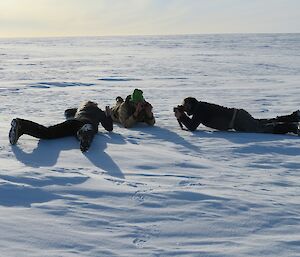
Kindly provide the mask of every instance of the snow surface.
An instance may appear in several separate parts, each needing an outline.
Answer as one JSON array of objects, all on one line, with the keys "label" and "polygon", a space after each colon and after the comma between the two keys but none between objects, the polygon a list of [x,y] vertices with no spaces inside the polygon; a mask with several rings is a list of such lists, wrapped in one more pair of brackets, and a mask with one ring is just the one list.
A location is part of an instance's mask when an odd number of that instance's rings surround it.
[{"label": "snow surface", "polygon": [[[1,256],[202,256],[216,257],[249,256],[300,256],[300,138],[293,135],[274,135],[220,132],[200,126],[196,132],[181,131],[171,111],[184,97],[191,96],[230,107],[244,108],[257,117],[270,117],[290,113],[300,108],[300,34],[253,34],[249,35],[214,35],[123,37],[18,39],[0,39],[0,99],[1,103],[0,150],[0,242]],[[129,95],[134,88],[141,88],[147,100],[153,104],[157,122],[155,127],[140,126],[127,130],[115,124],[113,133],[107,133],[101,126],[89,152],[82,154],[75,138],[52,140],[40,140],[27,136],[22,136],[16,146],[9,145],[8,134],[11,119],[18,117],[30,119],[46,125],[64,121],[63,113],[66,108],[76,107],[82,100],[95,100],[102,107],[113,104],[115,97]]]}]

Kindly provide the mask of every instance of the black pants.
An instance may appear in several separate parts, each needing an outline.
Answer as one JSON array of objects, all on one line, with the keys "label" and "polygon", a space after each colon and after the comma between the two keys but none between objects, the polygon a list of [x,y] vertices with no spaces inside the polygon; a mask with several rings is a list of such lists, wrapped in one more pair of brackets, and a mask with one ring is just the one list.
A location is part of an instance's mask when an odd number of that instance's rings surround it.
[{"label": "black pants", "polygon": [[[77,131],[84,125],[89,123],[88,121],[76,120],[75,119],[67,120],[61,123],[52,126],[46,127],[32,121],[22,119],[18,119],[18,121],[20,125],[21,134],[26,134],[37,138],[46,139],[52,139],[65,137],[72,136],[77,136]],[[94,131],[93,137],[97,132],[94,128],[93,133]]]},{"label": "black pants", "polygon": [[234,128],[236,131],[251,132],[263,133],[284,134],[289,133],[289,132],[297,134],[297,128],[299,120],[294,114],[282,116],[279,116],[275,118],[269,119],[256,119],[250,115],[247,111],[242,109],[238,110],[234,124]]}]

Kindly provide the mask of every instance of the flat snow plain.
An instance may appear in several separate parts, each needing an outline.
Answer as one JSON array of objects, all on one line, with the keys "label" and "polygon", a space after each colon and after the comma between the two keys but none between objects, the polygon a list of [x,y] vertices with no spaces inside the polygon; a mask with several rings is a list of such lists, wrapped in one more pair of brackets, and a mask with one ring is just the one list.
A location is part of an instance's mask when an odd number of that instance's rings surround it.
[{"label": "flat snow plain", "polygon": [[[0,108],[1,112],[0,141],[0,248],[3,256],[162,256],[228,257],[237,256],[300,256],[300,138],[293,135],[275,135],[220,132],[200,126],[196,132],[181,131],[171,111],[184,97],[193,96],[200,100],[216,103],[230,107],[244,108],[256,117],[266,118],[289,113],[300,108],[300,34],[252,34],[246,35],[201,35],[179,36],[12,39],[0,39]],[[108,133],[101,126],[89,152],[81,154],[76,138],[40,140],[27,136],[22,136],[16,146],[9,145],[8,134],[11,119],[16,117],[25,118],[47,125],[64,121],[63,113],[66,108],[77,107],[82,100],[94,100],[102,107],[113,104],[117,95],[125,97],[135,88],[142,88],[146,99],[152,103],[156,119],[155,127],[140,125],[132,129],[125,129],[115,124],[113,133]]]}]

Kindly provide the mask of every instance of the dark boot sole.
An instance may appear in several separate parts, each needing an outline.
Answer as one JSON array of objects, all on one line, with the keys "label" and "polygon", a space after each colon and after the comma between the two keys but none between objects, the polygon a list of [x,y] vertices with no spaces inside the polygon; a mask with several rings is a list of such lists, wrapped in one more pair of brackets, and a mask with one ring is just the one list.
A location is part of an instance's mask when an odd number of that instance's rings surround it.
[{"label": "dark boot sole", "polygon": [[86,152],[90,147],[91,143],[91,137],[90,133],[92,132],[92,126],[89,124],[85,124],[77,133],[77,137],[80,142],[80,149],[82,152]]},{"label": "dark boot sole", "polygon": [[15,145],[16,144],[18,140],[20,135],[19,136],[19,131],[20,127],[17,119],[13,119],[11,123],[11,128],[9,134],[9,140],[11,145]]}]

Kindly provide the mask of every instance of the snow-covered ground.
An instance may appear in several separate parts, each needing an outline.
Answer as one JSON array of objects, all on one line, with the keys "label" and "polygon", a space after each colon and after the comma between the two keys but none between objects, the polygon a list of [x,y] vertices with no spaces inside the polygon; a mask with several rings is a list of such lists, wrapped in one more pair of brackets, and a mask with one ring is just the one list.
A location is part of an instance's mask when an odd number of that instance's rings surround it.
[{"label": "snow-covered ground", "polygon": [[[230,107],[244,108],[257,117],[271,117],[292,112],[300,108],[300,34],[220,35],[139,37],[15,39],[0,39],[0,163],[0,242],[1,256],[162,256],[207,256],[211,257],[254,256],[300,256],[300,138],[293,135],[270,135],[212,131],[202,126],[195,132],[181,131],[171,109],[188,96]],[[17,145],[12,147],[7,138],[11,119],[17,117],[30,119],[46,125],[54,124],[64,120],[63,113],[66,108],[76,107],[82,100],[94,100],[102,107],[113,104],[115,97],[129,95],[134,88],[142,88],[146,99],[152,103],[157,122],[155,127],[140,126],[127,130],[115,124],[113,133],[107,133],[101,126],[89,152],[82,154],[75,137],[48,141],[22,136]]]}]

